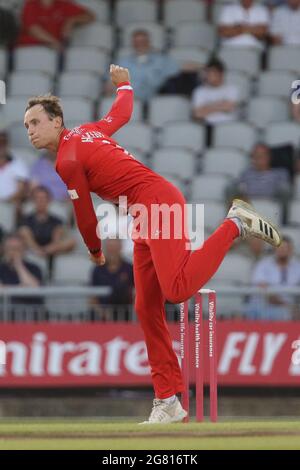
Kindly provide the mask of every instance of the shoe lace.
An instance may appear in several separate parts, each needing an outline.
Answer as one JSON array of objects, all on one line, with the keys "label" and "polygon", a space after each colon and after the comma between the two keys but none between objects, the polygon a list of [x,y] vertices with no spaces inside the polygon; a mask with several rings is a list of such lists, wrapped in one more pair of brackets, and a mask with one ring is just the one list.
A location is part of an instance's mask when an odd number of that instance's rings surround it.
[{"label": "shoe lace", "polygon": [[152,421],[162,421],[164,418],[166,414],[166,411],[163,409],[167,406],[166,405],[162,400],[158,399],[154,399],[153,402],[153,406],[149,419],[150,423]]}]

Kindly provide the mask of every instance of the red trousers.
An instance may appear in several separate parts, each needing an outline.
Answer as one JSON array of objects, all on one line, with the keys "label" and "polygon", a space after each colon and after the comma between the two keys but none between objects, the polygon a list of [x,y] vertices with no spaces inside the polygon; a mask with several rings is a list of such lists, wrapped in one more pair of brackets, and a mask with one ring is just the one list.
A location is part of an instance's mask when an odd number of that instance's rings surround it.
[{"label": "red trousers", "polygon": [[[172,347],[172,343],[165,317],[164,305],[166,300],[175,303],[180,303],[194,295],[215,273],[234,240],[239,234],[236,224],[230,220],[225,220],[223,224],[204,242],[203,246],[193,252],[187,249],[188,238],[184,235],[179,239],[175,239],[173,229],[173,222],[171,222],[170,239],[134,239],[134,273],[136,293],[135,308],[144,333],[155,393],[156,398],[164,399],[183,391],[183,384],[181,372],[177,357]],[[182,210],[185,203],[183,195],[172,185],[166,182],[154,186],[143,202],[150,212],[150,204],[181,204]],[[160,220],[159,229],[163,228]],[[185,225],[185,219],[180,222]]]}]

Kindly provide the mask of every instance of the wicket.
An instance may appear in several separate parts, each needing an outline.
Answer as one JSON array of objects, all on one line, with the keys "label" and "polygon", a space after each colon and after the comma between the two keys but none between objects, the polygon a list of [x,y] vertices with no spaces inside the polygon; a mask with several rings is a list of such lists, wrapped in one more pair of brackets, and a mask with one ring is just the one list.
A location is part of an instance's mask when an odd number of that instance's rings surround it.
[{"label": "wicket", "polygon": [[[195,318],[195,362],[196,382],[195,386],[196,392],[196,422],[202,422],[204,418],[204,354],[205,350],[204,345],[203,302],[203,296],[208,295],[208,346],[209,368],[210,396],[210,419],[213,423],[217,421],[217,340],[216,336],[217,332],[216,327],[216,291],[209,289],[201,289],[195,295],[195,308],[194,312]],[[182,403],[183,407],[188,413],[185,422],[189,421],[190,410],[189,397],[190,370],[189,325],[189,315],[188,306],[189,302],[186,301],[180,304],[180,341],[181,363],[184,385],[184,391],[182,394]]]}]

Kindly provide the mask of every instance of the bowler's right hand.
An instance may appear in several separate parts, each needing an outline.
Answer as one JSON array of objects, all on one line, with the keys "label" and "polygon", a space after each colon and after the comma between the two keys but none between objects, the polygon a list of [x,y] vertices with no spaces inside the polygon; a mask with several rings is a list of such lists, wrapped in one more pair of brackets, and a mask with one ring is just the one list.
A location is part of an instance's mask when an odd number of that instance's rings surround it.
[{"label": "bowler's right hand", "polygon": [[112,83],[113,83],[117,88],[120,83],[124,82],[128,82],[130,81],[130,77],[129,70],[126,68],[121,67],[117,65],[111,64],[110,67],[110,74]]}]

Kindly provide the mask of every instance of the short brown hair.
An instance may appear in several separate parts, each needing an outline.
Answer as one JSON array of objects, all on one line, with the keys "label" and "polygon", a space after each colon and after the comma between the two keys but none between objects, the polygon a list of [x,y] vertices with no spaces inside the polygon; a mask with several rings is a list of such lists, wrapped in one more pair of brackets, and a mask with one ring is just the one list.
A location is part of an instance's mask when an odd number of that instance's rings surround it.
[{"label": "short brown hair", "polygon": [[51,120],[56,117],[61,117],[62,121],[62,125],[64,126],[63,112],[60,101],[58,97],[48,93],[48,94],[36,96],[29,99],[25,112],[31,108],[36,105],[41,105]]}]

